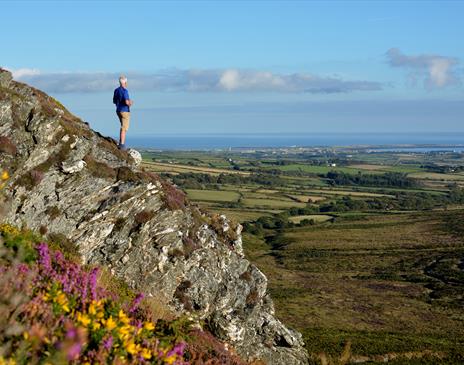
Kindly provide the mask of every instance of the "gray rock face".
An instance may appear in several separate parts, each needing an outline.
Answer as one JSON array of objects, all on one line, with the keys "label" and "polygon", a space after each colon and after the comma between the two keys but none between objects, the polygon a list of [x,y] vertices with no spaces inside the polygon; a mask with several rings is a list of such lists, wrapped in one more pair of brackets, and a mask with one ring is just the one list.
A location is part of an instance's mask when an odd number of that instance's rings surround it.
[{"label": "gray rock face", "polygon": [[131,287],[163,300],[178,313],[187,313],[198,320],[204,320],[217,337],[227,342],[246,360],[260,359],[269,364],[306,364],[308,360],[300,334],[284,326],[274,315],[273,303],[267,291],[267,280],[264,274],[244,258],[241,239],[241,225],[235,225],[224,216],[209,216],[185,201],[183,193],[157,176],[138,168],[138,156],[117,149],[116,142],[91,130],[88,125],[72,115],[54,99],[31,87],[11,80],[11,74],[0,69],[0,167],[9,170],[11,177],[5,190],[9,201],[4,207],[6,220],[13,224],[38,229],[44,225],[51,233],[60,233],[76,243],[83,262],[107,265],[115,275],[124,279]]}]

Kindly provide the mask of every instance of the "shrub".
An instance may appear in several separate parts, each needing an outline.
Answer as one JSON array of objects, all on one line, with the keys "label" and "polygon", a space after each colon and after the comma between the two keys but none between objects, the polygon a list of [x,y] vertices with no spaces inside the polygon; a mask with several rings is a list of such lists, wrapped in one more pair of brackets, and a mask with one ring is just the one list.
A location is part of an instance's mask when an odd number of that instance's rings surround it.
[{"label": "shrub", "polygon": [[241,360],[238,356],[230,354],[222,342],[217,339],[210,333],[206,331],[194,330],[191,332],[192,340],[187,345],[185,355],[185,359],[194,364],[226,365],[245,365],[246,363]]},{"label": "shrub", "polygon": [[14,256],[20,256],[24,262],[28,263],[33,261],[37,258],[36,252],[34,249],[35,244],[40,241],[40,237],[34,234],[30,231],[20,231],[15,227],[5,223],[0,225],[0,234],[3,239],[5,247],[11,250],[14,254]]},{"label": "shrub", "polygon": [[248,270],[244,272],[238,277],[242,280],[249,282],[252,280],[252,276],[250,271]]},{"label": "shrub", "polygon": [[15,156],[17,151],[16,145],[7,137],[5,136],[0,136],[0,152],[6,153],[12,156]]},{"label": "shrub", "polygon": [[118,146],[117,142],[113,139],[109,137],[106,137],[97,132],[96,134],[100,137],[100,139],[98,143],[98,147],[107,151],[114,155],[120,159],[130,163],[133,161],[129,154],[125,151],[119,149]]},{"label": "shrub", "polygon": [[[187,330],[185,321],[177,321],[166,323],[160,322],[156,325],[145,317],[140,306],[144,295],[138,295],[130,302],[119,303],[117,296],[98,283],[99,270],[95,268],[87,269],[74,262],[67,260],[60,251],[52,251],[46,243],[40,243],[36,246],[37,260],[29,265],[13,260],[10,264],[1,266],[0,289],[2,300],[0,304],[0,345],[2,349],[1,361],[8,363],[72,363],[167,364],[185,364],[183,355],[186,344],[180,339]],[[21,233],[9,226],[1,226],[5,234],[21,237]]]},{"label": "shrub", "polygon": [[120,217],[118,218],[117,218],[114,224],[114,226],[113,230],[116,231],[120,231],[124,225],[127,219]]},{"label": "shrub", "polygon": [[96,161],[91,155],[92,154],[87,154],[83,159],[86,163],[86,167],[91,174],[96,177],[104,178],[108,178],[112,179],[116,178],[117,173],[116,173],[115,169],[112,168],[108,165],[104,163]]},{"label": "shrub", "polygon": [[155,214],[153,210],[143,210],[135,215],[134,219],[137,224],[140,225],[141,225],[148,222],[149,221],[153,218]]},{"label": "shrub", "polygon": [[152,172],[146,170],[142,168],[142,170],[136,172],[137,177],[142,181],[147,182],[156,183],[161,181],[160,177],[156,174]]},{"label": "shrub", "polygon": [[49,216],[52,221],[61,215],[61,213],[60,209],[56,206],[48,206],[45,211],[45,213]]},{"label": "shrub", "polygon": [[[0,233],[4,240],[4,246],[0,243],[0,364],[77,364],[84,363],[117,364],[161,364],[182,365],[190,364],[240,365],[244,364],[239,357],[229,352],[226,346],[209,333],[191,327],[191,322],[185,317],[175,319],[174,313],[158,298],[144,298],[143,294],[135,294],[123,280],[115,277],[106,269],[86,267],[67,259],[61,251],[53,251],[41,238],[30,231],[19,230],[8,224],[0,224]],[[185,292],[193,285],[190,281],[182,281],[176,291],[176,295],[187,309],[193,307]]]},{"label": "shrub", "polygon": [[301,226],[313,225],[315,224],[315,220],[314,219],[310,219],[304,218],[306,219],[301,220],[299,224]]},{"label": "shrub", "polygon": [[228,223],[229,227],[228,230],[224,231],[224,226],[225,220],[218,214],[213,214],[209,220],[209,224],[221,238],[223,238],[230,247],[233,248],[233,243],[238,237],[236,232],[237,224],[229,220]]},{"label": "shrub", "polygon": [[140,180],[136,173],[132,171],[129,167],[124,166],[117,169],[117,179],[120,180],[128,182],[136,182]]},{"label": "shrub", "polygon": [[88,139],[92,138],[93,132],[88,128],[88,124],[79,119],[68,112],[67,114],[65,111],[65,114],[61,116],[60,124],[63,128],[67,134],[74,136],[82,136]]},{"label": "shrub", "polygon": [[45,235],[48,231],[48,228],[46,226],[42,225],[41,227],[40,225],[39,232],[41,235]]},{"label": "shrub", "polygon": [[40,171],[34,169],[27,172],[20,176],[16,182],[17,185],[22,186],[29,190],[38,185],[42,180],[44,176],[44,173]]},{"label": "shrub", "polygon": [[133,197],[134,195],[134,193],[130,192],[126,192],[120,197],[120,201],[121,203]]},{"label": "shrub", "polygon": [[246,298],[246,305],[249,307],[254,307],[259,301],[259,295],[257,290],[254,286],[250,291]]},{"label": "shrub", "polygon": [[185,258],[186,258],[190,257],[193,252],[199,248],[198,244],[191,238],[189,237],[184,236],[182,240],[183,242],[183,254]]},{"label": "shrub", "polygon": [[162,181],[162,185],[164,193],[164,201],[167,207],[172,210],[184,209],[186,204],[186,198],[185,193],[178,189],[174,186],[168,182]]},{"label": "shrub", "polygon": [[176,248],[171,251],[170,251],[169,255],[172,257],[177,257],[175,258],[184,257],[184,253],[181,249],[177,248]]},{"label": "shrub", "polygon": [[48,237],[49,237],[51,247],[63,251],[66,257],[72,259],[79,261],[80,254],[77,246],[67,238],[64,234],[60,233],[50,233]]},{"label": "shrub", "polygon": [[187,281],[182,281],[176,289],[174,295],[175,299],[176,297],[186,310],[191,311],[193,308],[192,304],[189,297],[187,296],[186,292],[192,285],[191,281],[185,280]]}]

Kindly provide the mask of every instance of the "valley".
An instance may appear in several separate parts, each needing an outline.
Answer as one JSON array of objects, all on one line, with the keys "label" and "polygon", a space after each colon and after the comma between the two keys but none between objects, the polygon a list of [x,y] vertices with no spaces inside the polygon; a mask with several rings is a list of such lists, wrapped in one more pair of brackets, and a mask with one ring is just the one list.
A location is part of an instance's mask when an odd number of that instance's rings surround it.
[{"label": "valley", "polygon": [[450,151],[416,152],[373,152],[367,148],[274,149],[211,151],[143,151],[144,167],[167,177],[184,190],[189,199],[209,212],[226,215],[244,226],[243,240],[246,256],[266,274],[278,317],[292,327],[302,332],[313,363],[336,362],[348,351],[355,361],[381,363],[386,359],[391,363],[405,364],[442,363],[458,364],[464,361],[464,238],[464,173],[461,168],[464,164],[464,154]]}]

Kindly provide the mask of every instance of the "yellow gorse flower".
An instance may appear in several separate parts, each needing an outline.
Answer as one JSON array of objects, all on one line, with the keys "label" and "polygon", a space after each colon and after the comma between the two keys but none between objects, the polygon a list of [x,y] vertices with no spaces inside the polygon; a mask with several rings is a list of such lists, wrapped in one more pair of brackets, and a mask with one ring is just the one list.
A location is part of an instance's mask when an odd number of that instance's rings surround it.
[{"label": "yellow gorse flower", "polygon": [[66,296],[63,292],[59,291],[58,291],[56,296],[53,300],[54,302],[59,304],[65,312],[69,312],[70,310],[69,306],[68,305],[68,300]]},{"label": "yellow gorse flower", "polygon": [[145,359],[149,360],[152,356],[151,351],[149,349],[143,348],[141,352],[141,356]]},{"label": "yellow gorse flower", "polygon": [[106,327],[107,329],[111,331],[113,329],[117,327],[117,324],[113,319],[111,315],[107,320],[102,320],[102,322]]},{"label": "yellow gorse flower", "polygon": [[120,310],[118,316],[119,317],[119,321],[126,325],[130,323],[130,319],[127,316],[123,311],[124,310]]},{"label": "yellow gorse flower", "polygon": [[5,186],[6,182],[6,181],[9,177],[9,175],[7,171],[5,169],[0,176],[0,189],[1,189]]},{"label": "yellow gorse flower", "polygon": [[79,312],[77,314],[77,321],[81,323],[84,327],[86,327],[90,324],[91,320],[87,315]]},{"label": "yellow gorse flower", "polygon": [[0,356],[0,365],[15,365],[17,364],[15,360],[13,359],[6,359],[2,356]]},{"label": "yellow gorse flower", "polygon": [[151,322],[145,322],[143,328],[146,330],[151,331],[155,329],[155,327],[153,323]]},{"label": "yellow gorse flower", "polygon": [[168,357],[167,357],[164,359],[165,363],[169,364],[170,365],[171,365],[177,360],[176,355],[172,355]]},{"label": "yellow gorse flower", "polygon": [[99,300],[99,301],[92,300],[92,301],[89,306],[88,310],[88,314],[92,316],[95,316],[100,319],[104,317],[103,306],[103,302]]},{"label": "yellow gorse flower", "polygon": [[4,234],[17,235],[21,232],[15,227],[9,224],[5,223],[0,225],[0,233]]},{"label": "yellow gorse flower", "polygon": [[95,316],[97,313],[97,309],[95,305],[93,304],[95,303],[91,303],[89,306],[88,313],[93,316]]},{"label": "yellow gorse flower", "polygon": [[133,333],[133,327],[129,325],[125,325],[120,328],[119,327],[118,333],[119,337],[123,340],[126,340],[130,338],[131,334],[132,331]]},{"label": "yellow gorse flower", "polygon": [[141,348],[140,345],[133,343],[135,342],[131,342],[133,341],[129,342],[125,345],[126,351],[132,355],[135,355],[140,352]]}]

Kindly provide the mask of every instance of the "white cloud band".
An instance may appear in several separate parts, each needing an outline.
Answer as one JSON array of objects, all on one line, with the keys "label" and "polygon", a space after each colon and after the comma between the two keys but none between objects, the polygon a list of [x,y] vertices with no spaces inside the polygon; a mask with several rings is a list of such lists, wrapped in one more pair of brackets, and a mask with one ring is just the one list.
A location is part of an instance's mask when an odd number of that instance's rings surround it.
[{"label": "white cloud band", "polygon": [[[364,91],[381,90],[383,86],[378,82],[357,80],[349,81],[334,77],[323,77],[305,73],[279,74],[263,71],[234,69],[216,70],[202,70],[194,69],[188,70],[168,69],[153,73],[127,73],[128,81],[131,89],[145,91],[202,92],[268,92],[291,93],[344,93],[356,91]],[[49,92],[61,93],[84,92],[98,92],[112,90],[117,83],[119,75],[115,73],[86,73],[80,72],[42,73],[37,70],[21,69],[12,72],[17,80],[23,81]]]}]

